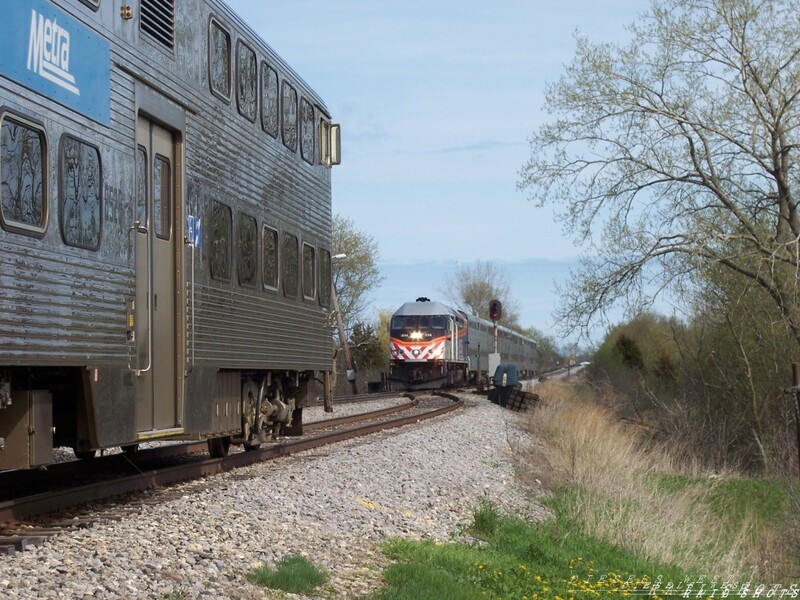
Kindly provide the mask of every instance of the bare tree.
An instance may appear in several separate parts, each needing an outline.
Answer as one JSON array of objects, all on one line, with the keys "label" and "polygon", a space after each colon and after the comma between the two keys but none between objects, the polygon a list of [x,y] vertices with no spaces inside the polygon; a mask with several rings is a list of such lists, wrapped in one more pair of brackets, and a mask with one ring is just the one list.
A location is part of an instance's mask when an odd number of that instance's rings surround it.
[{"label": "bare tree", "polygon": [[446,287],[440,291],[452,302],[467,312],[485,319],[489,319],[489,302],[495,298],[501,301],[503,308],[502,324],[509,327],[519,328],[519,306],[517,302],[512,296],[510,278],[502,269],[493,263],[486,261],[476,261],[475,263],[458,265],[453,276],[446,279]]},{"label": "bare tree", "polygon": [[[681,281],[700,267],[715,264],[755,284],[775,303],[800,345],[800,304],[796,285],[800,260],[800,224],[796,200],[800,81],[800,0],[653,0],[648,14],[629,28],[633,39],[625,46],[593,43],[578,36],[576,55],[559,81],[547,88],[546,107],[554,117],[531,137],[531,160],[521,169],[519,185],[539,204],[553,203],[563,220],[587,246],[587,255],[562,293],[564,301],[561,316],[568,330],[584,329],[601,320],[605,309],[619,299],[630,298],[640,306],[665,286]],[[593,241],[592,230],[602,223],[601,238]]]}]

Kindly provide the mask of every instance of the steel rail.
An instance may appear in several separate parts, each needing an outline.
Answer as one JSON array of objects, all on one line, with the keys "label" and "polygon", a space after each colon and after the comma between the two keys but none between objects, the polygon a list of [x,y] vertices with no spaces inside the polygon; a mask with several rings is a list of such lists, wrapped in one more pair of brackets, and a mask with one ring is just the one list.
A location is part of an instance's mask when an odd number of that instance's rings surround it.
[{"label": "steel rail", "polygon": [[384,416],[390,414],[407,410],[413,408],[418,405],[419,401],[412,396],[408,395],[412,400],[406,403],[369,412],[337,417],[304,423],[303,426],[303,431],[312,431],[334,426],[338,426]]}]

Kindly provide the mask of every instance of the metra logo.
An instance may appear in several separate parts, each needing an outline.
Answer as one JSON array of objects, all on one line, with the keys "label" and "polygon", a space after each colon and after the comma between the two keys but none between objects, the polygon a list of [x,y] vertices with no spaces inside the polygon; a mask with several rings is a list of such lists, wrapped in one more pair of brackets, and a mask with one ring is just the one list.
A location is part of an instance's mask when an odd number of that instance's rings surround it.
[{"label": "metra logo", "polygon": [[80,91],[76,85],[75,77],[69,72],[70,46],[70,32],[59,26],[56,19],[50,20],[32,10],[27,63],[27,68],[31,71],[69,91],[76,95],[80,96]]}]

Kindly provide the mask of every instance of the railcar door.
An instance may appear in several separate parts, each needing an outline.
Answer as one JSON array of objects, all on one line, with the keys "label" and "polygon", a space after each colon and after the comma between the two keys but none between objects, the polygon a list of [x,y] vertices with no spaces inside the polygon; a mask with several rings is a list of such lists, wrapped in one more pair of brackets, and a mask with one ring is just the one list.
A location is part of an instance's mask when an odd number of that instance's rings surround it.
[{"label": "railcar door", "polygon": [[139,115],[136,132],[136,215],[137,225],[134,229],[136,240],[136,269],[135,334],[137,353],[136,377],[137,429],[139,433],[163,431],[180,427],[177,384],[176,267],[177,208],[180,204],[176,191],[180,189],[178,179],[180,170],[176,168],[176,144],[172,131]]}]

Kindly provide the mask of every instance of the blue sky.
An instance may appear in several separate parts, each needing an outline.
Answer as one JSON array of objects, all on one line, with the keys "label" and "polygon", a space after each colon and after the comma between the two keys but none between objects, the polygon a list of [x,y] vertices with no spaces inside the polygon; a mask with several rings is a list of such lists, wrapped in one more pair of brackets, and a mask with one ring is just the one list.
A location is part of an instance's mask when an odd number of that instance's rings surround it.
[{"label": "blue sky", "polygon": [[564,282],[580,251],[546,208],[536,208],[516,187],[519,170],[529,157],[527,138],[547,116],[542,111],[545,84],[556,80],[574,53],[575,30],[595,41],[625,41],[628,35],[625,29],[647,5],[644,0],[548,0],[500,0],[493,2],[462,0],[414,0],[403,2],[342,0],[293,0],[282,2],[259,0],[228,0],[229,5],[320,94],[342,131],[342,164],[332,171],[334,212],[352,219],[359,229],[375,237],[386,282],[374,295],[375,307],[392,309],[420,295],[442,298],[440,281],[458,264],[482,259],[497,263],[517,279],[514,294],[521,307],[521,322],[554,335],[551,312],[557,303],[553,282]]}]

